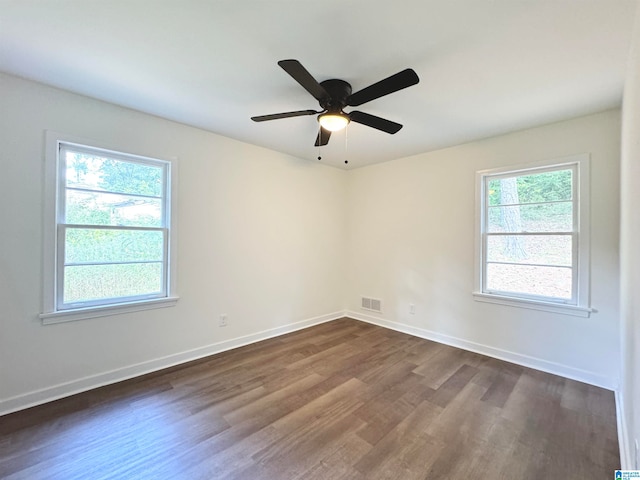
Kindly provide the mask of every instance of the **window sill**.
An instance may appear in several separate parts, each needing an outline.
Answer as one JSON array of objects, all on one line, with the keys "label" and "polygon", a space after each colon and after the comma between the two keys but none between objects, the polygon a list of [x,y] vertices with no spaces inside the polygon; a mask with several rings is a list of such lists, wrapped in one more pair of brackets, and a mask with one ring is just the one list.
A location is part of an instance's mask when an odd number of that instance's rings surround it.
[{"label": "window sill", "polygon": [[47,325],[80,320],[135,312],[139,311],[176,306],[179,297],[169,297],[165,298],[125,303],[116,305],[100,306],[79,309],[51,312],[39,314],[41,320],[43,325]]},{"label": "window sill", "polygon": [[479,292],[473,292],[474,300],[484,302],[536,310],[588,318],[590,314],[598,310],[588,307],[558,304],[547,302],[509,297]]}]

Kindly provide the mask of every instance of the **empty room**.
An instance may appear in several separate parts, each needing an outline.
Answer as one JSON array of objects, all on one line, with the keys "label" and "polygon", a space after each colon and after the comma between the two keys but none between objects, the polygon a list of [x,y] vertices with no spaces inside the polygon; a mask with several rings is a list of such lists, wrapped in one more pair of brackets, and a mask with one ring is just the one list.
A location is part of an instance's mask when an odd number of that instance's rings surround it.
[{"label": "empty room", "polygon": [[640,477],[640,9],[638,0],[426,0],[422,1],[192,0],[0,0],[0,479],[187,479],[366,480],[389,479],[622,479]]}]

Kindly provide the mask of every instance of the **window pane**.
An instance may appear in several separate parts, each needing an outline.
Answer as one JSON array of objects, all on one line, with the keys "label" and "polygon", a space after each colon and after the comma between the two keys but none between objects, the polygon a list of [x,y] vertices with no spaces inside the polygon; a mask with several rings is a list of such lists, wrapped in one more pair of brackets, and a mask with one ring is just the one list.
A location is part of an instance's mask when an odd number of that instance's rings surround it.
[{"label": "window pane", "polygon": [[561,202],[559,203],[526,205],[510,206],[493,206],[488,208],[488,232],[492,233],[511,232],[571,232],[573,228],[573,202]]},{"label": "window pane", "polygon": [[67,167],[66,174],[66,183],[67,187],[83,188],[121,193],[154,196],[158,197],[162,195],[163,189],[163,167],[123,161],[102,157],[98,155],[90,155],[68,151],[65,158]]},{"label": "window pane", "polygon": [[572,200],[572,170],[568,169],[542,173],[509,177],[489,180],[487,187],[488,206],[500,205],[563,201]]},{"label": "window pane", "polygon": [[145,226],[158,227],[162,226],[162,200],[136,197],[117,194],[79,191],[68,189],[66,193],[66,202],[65,223],[76,224],[110,225],[117,226]]},{"label": "window pane", "polygon": [[101,300],[111,298],[158,294],[162,292],[162,263],[148,263],[142,264],[90,265],[86,266],[69,266],[64,268],[64,288],[63,299],[64,303]]},{"label": "window pane", "polygon": [[164,248],[164,237],[162,231],[145,231],[68,228],[65,233],[65,264],[91,262],[107,262],[111,263],[137,261],[162,261]]},{"label": "window pane", "polygon": [[570,300],[572,295],[572,272],[570,268],[496,264],[488,263],[486,274],[486,289],[490,291],[498,291],[543,296]]},{"label": "window pane", "polygon": [[568,266],[572,266],[572,235],[500,235],[496,236],[490,235],[487,239],[487,262],[508,262],[524,264],[538,264]]}]

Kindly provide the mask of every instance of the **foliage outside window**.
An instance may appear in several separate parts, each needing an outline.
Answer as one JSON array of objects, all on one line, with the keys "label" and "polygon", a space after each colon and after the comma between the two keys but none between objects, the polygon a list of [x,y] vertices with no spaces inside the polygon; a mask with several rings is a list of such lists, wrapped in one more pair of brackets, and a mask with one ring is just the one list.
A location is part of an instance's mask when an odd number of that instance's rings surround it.
[{"label": "foliage outside window", "polygon": [[170,202],[171,164],[166,161],[141,157],[65,142],[57,142],[55,205],[55,262],[53,278],[53,305],[45,306],[45,314],[131,304],[169,298],[170,294]]},{"label": "foliage outside window", "polygon": [[513,170],[479,172],[480,209],[480,264],[479,293],[489,296],[501,297],[568,306],[584,306],[586,300],[585,283],[587,272],[585,267],[581,272],[581,259],[586,259],[588,242],[581,237],[581,220],[580,211],[583,201],[580,190],[580,161]]}]

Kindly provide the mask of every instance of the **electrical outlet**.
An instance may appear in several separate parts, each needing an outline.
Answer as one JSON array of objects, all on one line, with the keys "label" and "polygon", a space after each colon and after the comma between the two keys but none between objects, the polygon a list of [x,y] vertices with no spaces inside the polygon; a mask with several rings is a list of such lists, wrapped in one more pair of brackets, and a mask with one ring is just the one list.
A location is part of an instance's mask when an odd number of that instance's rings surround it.
[{"label": "electrical outlet", "polygon": [[411,303],[409,305],[409,313],[413,315],[415,314],[415,304]]},{"label": "electrical outlet", "polygon": [[219,327],[223,327],[227,326],[227,322],[228,318],[227,319],[227,314],[221,314],[219,318]]}]

